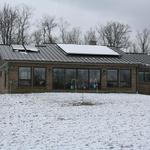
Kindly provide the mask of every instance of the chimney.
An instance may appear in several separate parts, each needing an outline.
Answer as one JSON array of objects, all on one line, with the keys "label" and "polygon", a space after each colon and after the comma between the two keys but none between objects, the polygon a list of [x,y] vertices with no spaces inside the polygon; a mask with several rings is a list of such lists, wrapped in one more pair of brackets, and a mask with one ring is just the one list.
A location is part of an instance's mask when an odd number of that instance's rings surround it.
[{"label": "chimney", "polygon": [[97,41],[95,40],[90,40],[89,43],[89,45],[97,45]]}]

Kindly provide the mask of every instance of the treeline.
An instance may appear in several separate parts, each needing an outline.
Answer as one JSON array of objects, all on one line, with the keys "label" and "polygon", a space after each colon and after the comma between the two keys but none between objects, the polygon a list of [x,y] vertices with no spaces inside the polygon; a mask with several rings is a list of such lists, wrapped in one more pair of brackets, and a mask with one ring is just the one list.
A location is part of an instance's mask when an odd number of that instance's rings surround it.
[{"label": "treeline", "polygon": [[124,24],[119,22],[108,22],[104,25],[96,25],[95,27],[91,27],[87,32],[83,32],[80,27],[72,27],[70,23],[61,18],[62,19],[56,19],[55,17],[47,15],[48,16],[44,16],[34,23],[34,26],[31,22],[33,15],[32,11],[29,7],[24,5],[18,8],[16,7],[12,7],[8,4],[6,4],[0,8],[0,43],[5,44],[34,44],[38,45],[44,43],[54,43],[77,44],[89,44],[96,40],[98,45],[104,45],[110,47],[122,48],[130,52],[146,53],[150,52],[150,30],[145,28],[144,30],[137,32],[135,38],[130,39],[132,35],[132,30],[129,25]]}]

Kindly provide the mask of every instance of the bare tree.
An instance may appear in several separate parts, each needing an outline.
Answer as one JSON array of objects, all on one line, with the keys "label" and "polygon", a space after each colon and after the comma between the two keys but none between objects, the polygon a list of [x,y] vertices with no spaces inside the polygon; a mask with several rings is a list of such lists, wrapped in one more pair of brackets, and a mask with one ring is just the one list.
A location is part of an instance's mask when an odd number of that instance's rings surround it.
[{"label": "bare tree", "polygon": [[72,30],[67,33],[67,39],[66,43],[69,44],[81,44],[82,40],[81,39],[81,31],[79,27],[73,27]]},{"label": "bare tree", "polygon": [[31,14],[31,9],[28,7],[24,5],[21,9],[18,9],[17,13],[18,11],[18,13],[16,25],[16,31],[15,36],[14,43],[19,44],[27,44],[28,42],[29,34],[28,36],[28,31],[30,27],[30,21],[32,13]]},{"label": "bare tree", "polygon": [[136,37],[137,41],[138,50],[143,53],[148,53],[150,50],[150,30],[149,30],[145,28],[142,32],[137,32],[137,33]]},{"label": "bare tree", "polygon": [[57,23],[55,22],[55,18],[50,16],[44,16],[41,21],[42,23],[41,24],[41,28],[43,39],[43,43],[52,43],[56,40],[55,39],[52,34],[53,30],[57,27]]},{"label": "bare tree", "polygon": [[84,44],[91,44],[91,42],[96,42],[97,40],[96,35],[96,31],[94,29],[90,28],[90,30],[85,33],[84,38]]},{"label": "bare tree", "polygon": [[130,27],[128,25],[122,24],[118,22],[108,22],[105,26],[101,26],[97,28],[98,33],[100,38],[100,43],[103,45],[105,45],[109,47],[124,48],[128,48],[129,46],[129,39]]},{"label": "bare tree", "polygon": [[17,16],[17,12],[16,9],[11,7],[7,4],[5,4],[3,8],[0,11],[0,33],[1,39],[3,44],[11,44],[12,40],[12,35],[16,21]]},{"label": "bare tree", "polygon": [[67,34],[68,34],[67,30],[69,26],[69,24],[66,20],[65,22],[63,18],[61,18],[59,24],[58,25],[60,33],[60,39],[61,43],[65,43],[63,44],[67,43]]},{"label": "bare tree", "polygon": [[41,30],[37,30],[32,33],[33,42],[37,45],[39,45],[43,43],[42,34]]}]

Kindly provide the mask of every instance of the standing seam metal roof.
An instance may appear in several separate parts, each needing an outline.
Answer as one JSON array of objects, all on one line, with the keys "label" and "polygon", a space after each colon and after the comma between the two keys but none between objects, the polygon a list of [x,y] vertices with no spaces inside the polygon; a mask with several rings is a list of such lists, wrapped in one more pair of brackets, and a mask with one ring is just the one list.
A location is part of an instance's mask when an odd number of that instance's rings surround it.
[{"label": "standing seam metal roof", "polygon": [[0,45],[0,57],[2,60],[11,61],[29,61],[48,62],[52,62],[71,63],[98,63],[98,64],[102,63],[106,63],[110,64],[114,63],[119,64],[117,63],[124,64],[150,64],[150,57],[149,55],[137,54],[126,54],[126,53],[122,51],[117,49],[112,49],[116,52],[120,54],[120,56],[119,57],[113,56],[96,56],[85,55],[87,56],[79,55],[69,55],[64,52],[57,44],[44,44],[46,45],[37,47],[39,51],[40,52],[31,52],[23,53],[15,51],[13,51],[12,46],[4,45]]}]

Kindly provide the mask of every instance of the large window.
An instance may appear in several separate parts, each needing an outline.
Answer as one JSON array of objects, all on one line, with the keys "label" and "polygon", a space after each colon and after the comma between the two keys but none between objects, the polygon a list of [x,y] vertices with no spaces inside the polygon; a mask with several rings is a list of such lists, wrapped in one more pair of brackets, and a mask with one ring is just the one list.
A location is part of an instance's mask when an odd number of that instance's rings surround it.
[{"label": "large window", "polygon": [[53,89],[64,89],[64,79],[65,81],[64,73],[64,69],[55,68],[57,69],[53,69]]},{"label": "large window", "polygon": [[101,78],[100,70],[96,69],[68,69],[54,68],[53,71],[53,89],[57,90],[61,90],[65,89],[70,90],[77,90],[75,89],[82,90],[88,90],[88,89],[92,90],[96,90],[100,89],[101,83],[100,76]]},{"label": "large window", "polygon": [[98,70],[90,69],[89,72],[89,89],[93,90],[100,89],[100,70]]},{"label": "large window", "polygon": [[77,84],[76,73],[76,69],[65,69],[65,89],[67,89],[72,90],[77,89]]},{"label": "large window", "polygon": [[75,89],[82,90],[88,90],[88,89],[92,90],[96,90],[100,89],[101,83],[100,76],[100,70],[96,69],[68,69],[54,68],[53,71],[53,89],[62,90],[64,89],[69,90],[77,90]]},{"label": "large window", "polygon": [[120,87],[130,87],[131,85],[131,75],[130,70],[125,69],[121,69],[123,70],[120,70]]},{"label": "large window", "polygon": [[19,67],[19,86],[31,86],[31,67]]},{"label": "large window", "polygon": [[83,90],[88,89],[88,69],[78,69],[78,89],[85,89]]},{"label": "large window", "polygon": [[36,87],[40,86],[38,87],[42,86],[46,86],[46,68],[34,68],[34,78],[33,76],[34,82],[34,86],[38,86]]},{"label": "large window", "polygon": [[107,86],[110,87],[118,87],[118,70],[113,69],[111,70],[107,70]]}]

